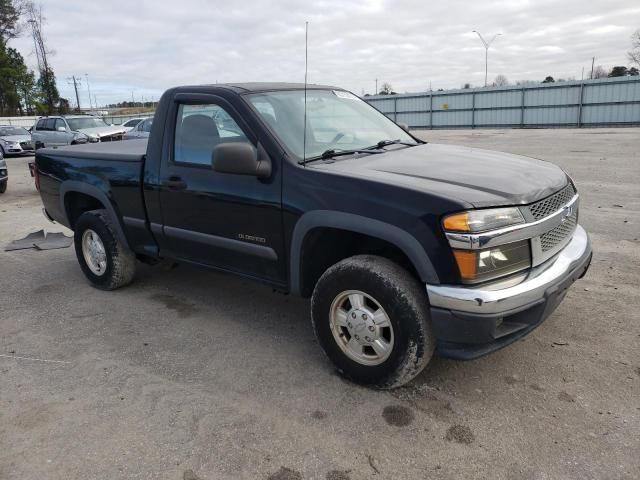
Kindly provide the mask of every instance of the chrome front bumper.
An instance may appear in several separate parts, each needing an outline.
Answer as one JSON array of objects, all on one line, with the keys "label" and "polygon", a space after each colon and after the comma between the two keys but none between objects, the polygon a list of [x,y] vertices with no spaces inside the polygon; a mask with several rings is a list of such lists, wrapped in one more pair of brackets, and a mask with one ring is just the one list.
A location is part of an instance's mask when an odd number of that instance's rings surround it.
[{"label": "chrome front bumper", "polygon": [[426,288],[431,307],[460,312],[479,314],[499,314],[517,311],[544,300],[549,289],[567,280],[590,259],[592,250],[589,238],[585,230],[579,224],[570,241],[554,258],[532,270],[528,277],[516,285],[503,287],[497,285],[474,288],[459,286],[427,284]]}]

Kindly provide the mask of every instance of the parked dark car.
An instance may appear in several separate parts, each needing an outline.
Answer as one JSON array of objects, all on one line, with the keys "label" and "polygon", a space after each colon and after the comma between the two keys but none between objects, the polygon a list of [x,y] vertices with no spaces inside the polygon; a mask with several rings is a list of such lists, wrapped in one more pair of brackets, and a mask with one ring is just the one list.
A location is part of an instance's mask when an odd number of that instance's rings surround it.
[{"label": "parked dark car", "polygon": [[[336,87],[287,84],[232,84],[173,88],[165,93],[159,104],[149,139],[37,151],[36,176],[47,217],[74,229],[76,256],[90,283],[107,291],[129,284],[134,278],[136,259],[150,264],[166,258],[253,278],[284,292],[310,297],[312,322],[319,343],[342,375],[359,383],[387,388],[405,384],[424,368],[435,351],[448,358],[471,359],[508,345],[528,334],[553,312],[573,282],[584,275],[592,258],[588,235],[578,223],[579,196],[573,181],[552,163],[499,152],[422,142],[356,96]],[[220,136],[220,118],[229,135]]]},{"label": "parked dark car", "polygon": [[0,151],[0,194],[5,193],[7,188],[8,180],[8,171],[6,162],[3,155],[2,151]]}]

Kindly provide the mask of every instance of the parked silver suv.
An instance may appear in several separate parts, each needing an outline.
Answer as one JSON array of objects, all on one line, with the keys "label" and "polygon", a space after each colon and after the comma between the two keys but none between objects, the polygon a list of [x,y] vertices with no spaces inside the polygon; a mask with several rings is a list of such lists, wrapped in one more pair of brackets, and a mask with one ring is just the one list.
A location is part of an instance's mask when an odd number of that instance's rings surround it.
[{"label": "parked silver suv", "polygon": [[117,140],[121,140],[125,130],[122,126],[111,126],[105,123],[101,118],[84,115],[60,117],[59,116],[45,117],[38,120],[32,131],[32,140],[36,148],[78,144],[90,142],[100,142]]}]

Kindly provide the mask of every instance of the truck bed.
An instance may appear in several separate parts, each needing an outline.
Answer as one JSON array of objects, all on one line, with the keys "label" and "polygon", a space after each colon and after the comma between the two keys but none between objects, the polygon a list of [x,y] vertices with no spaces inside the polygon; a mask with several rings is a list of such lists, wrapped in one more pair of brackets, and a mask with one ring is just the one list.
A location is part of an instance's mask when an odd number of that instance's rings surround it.
[{"label": "truck bed", "polygon": [[[71,146],[59,148],[44,148],[36,151],[36,166],[42,200],[48,216],[54,220],[72,229],[79,212],[72,207],[83,205],[92,209],[105,208],[112,213],[114,223],[119,223],[129,218],[144,225],[145,215],[143,194],[141,182],[147,143],[146,139],[130,140]],[[122,230],[126,229],[126,225],[121,225]]]},{"label": "truck bed", "polygon": [[38,151],[39,154],[50,155],[58,157],[77,158],[81,158],[94,160],[117,161],[127,161],[140,162],[146,153],[147,145],[147,139],[134,139],[132,140],[119,141],[100,143],[91,143],[80,145],[75,145],[52,149],[42,149]]}]

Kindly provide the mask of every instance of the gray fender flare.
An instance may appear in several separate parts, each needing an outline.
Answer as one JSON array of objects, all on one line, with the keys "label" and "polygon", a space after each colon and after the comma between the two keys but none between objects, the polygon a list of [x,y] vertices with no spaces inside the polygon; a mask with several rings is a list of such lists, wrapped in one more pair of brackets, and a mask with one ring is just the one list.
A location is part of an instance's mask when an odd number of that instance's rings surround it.
[{"label": "gray fender flare", "polygon": [[112,226],[115,228],[118,239],[125,247],[129,248],[128,243],[123,231],[121,223],[114,209],[113,205],[105,193],[96,186],[81,182],[68,180],[61,183],[60,190],[60,209],[63,213],[65,217],[67,227],[71,228],[71,223],[68,217],[65,202],[65,197],[67,193],[74,192],[85,194],[94,198],[102,203],[111,221]]},{"label": "gray fender flare", "polygon": [[402,250],[412,263],[424,283],[439,284],[438,277],[432,263],[424,249],[414,236],[394,225],[370,218],[354,214],[327,210],[315,210],[303,214],[295,225],[291,240],[290,261],[290,283],[291,293],[300,294],[301,290],[301,252],[304,239],[309,231],[317,227],[335,228],[368,235],[388,242]]}]

